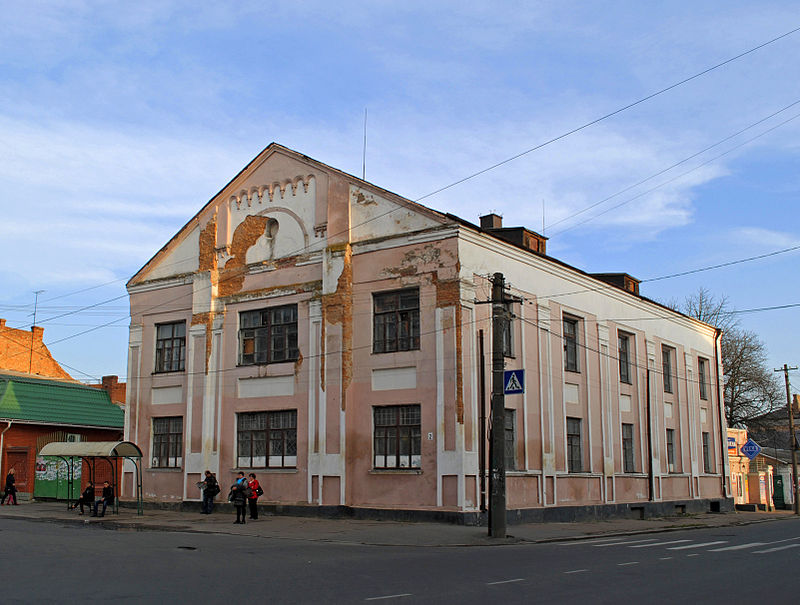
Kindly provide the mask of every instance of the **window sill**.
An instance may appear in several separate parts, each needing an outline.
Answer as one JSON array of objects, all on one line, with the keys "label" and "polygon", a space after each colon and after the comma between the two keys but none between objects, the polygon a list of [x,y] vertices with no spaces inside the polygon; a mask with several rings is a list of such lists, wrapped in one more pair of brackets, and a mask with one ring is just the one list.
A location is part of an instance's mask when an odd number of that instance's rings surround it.
[{"label": "window sill", "polygon": [[183,471],[183,467],[152,467],[144,469],[150,472],[163,473],[161,472],[170,473],[177,473]]},{"label": "window sill", "polygon": [[276,474],[294,474],[298,473],[298,469],[294,467],[277,468],[273,467],[243,467],[239,468],[231,469],[230,473],[236,473],[241,472],[248,476],[249,473]]},{"label": "window sill", "polygon": [[564,371],[576,374],[580,374],[580,370],[578,369],[573,369],[565,368]]},{"label": "window sill", "polygon": [[396,469],[371,469],[368,474],[377,475],[419,475],[423,474],[422,469],[413,469],[415,468],[407,469],[398,468]]},{"label": "window sill", "polygon": [[175,370],[155,371],[155,370],[150,374],[154,376],[171,375],[176,375],[183,374],[185,373],[185,369],[180,369],[182,370]]},{"label": "window sill", "polygon": [[392,351],[372,351],[372,355],[380,355],[395,354],[412,353],[422,350],[418,347],[413,349],[407,349]]}]

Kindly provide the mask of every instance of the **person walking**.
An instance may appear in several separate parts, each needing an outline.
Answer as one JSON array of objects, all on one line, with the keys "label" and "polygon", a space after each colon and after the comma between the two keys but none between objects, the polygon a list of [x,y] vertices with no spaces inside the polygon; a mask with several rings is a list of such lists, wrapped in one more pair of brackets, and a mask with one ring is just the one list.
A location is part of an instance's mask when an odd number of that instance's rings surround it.
[{"label": "person walking", "polygon": [[73,510],[78,507],[80,507],[80,515],[84,515],[84,505],[91,507],[93,504],[95,495],[94,494],[94,485],[90,480],[79,498],[72,507]]},{"label": "person walking", "polygon": [[18,504],[16,495],[17,491],[15,485],[15,471],[12,467],[6,477],[4,492],[2,499],[0,501],[0,505],[4,504],[7,497],[8,499],[7,505],[11,505],[13,500],[14,506]]},{"label": "person walking", "polygon": [[254,473],[250,473],[249,476],[248,486],[251,491],[251,494],[248,499],[249,512],[250,514],[249,518],[252,520],[258,520],[258,508],[257,504],[259,496],[263,495],[263,491]]},{"label": "person walking", "polygon": [[215,496],[220,492],[220,488],[215,476],[210,470],[205,470],[205,478],[201,485],[203,489],[203,499],[202,503],[201,514],[211,514],[213,510]]},{"label": "person walking", "polygon": [[236,520],[233,524],[245,524],[245,513],[247,502],[250,492],[246,482],[240,482],[238,479],[231,488],[229,496],[229,500],[233,503],[236,510]]},{"label": "person walking", "polygon": [[[104,517],[108,503],[113,503],[114,499],[114,492],[108,481],[104,481],[104,484],[101,498],[97,500],[94,504],[93,512],[91,516],[94,517]],[[98,516],[98,509],[100,504],[102,504],[102,511]]]}]

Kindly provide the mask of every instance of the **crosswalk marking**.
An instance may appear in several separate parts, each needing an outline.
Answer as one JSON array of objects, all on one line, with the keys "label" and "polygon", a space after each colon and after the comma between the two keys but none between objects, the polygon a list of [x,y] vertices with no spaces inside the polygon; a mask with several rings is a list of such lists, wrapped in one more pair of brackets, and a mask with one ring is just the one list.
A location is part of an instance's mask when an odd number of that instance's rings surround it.
[{"label": "crosswalk marking", "polygon": [[703,543],[697,544],[685,545],[683,546],[669,547],[668,550],[681,550],[699,548],[720,544],[724,544],[728,541],[714,541],[712,542]]},{"label": "crosswalk marking", "polygon": [[675,540],[663,542],[659,542],[647,544],[641,544],[630,546],[628,548],[643,548],[655,546],[660,546],[672,544],[689,542],[692,540],[685,539],[680,540]]},{"label": "crosswalk marking", "polygon": [[800,544],[793,544],[789,545],[786,545],[758,551],[754,551],[754,553],[761,554],[769,553],[786,549],[800,547]]},{"label": "crosswalk marking", "polygon": [[754,542],[752,543],[743,544],[713,549],[711,549],[710,552],[718,552],[739,550],[749,548],[756,546],[761,546],[766,543],[760,542]]},{"label": "crosswalk marking", "polygon": [[647,542],[653,542],[657,539],[654,538],[650,539],[644,539],[638,540],[617,542],[598,544],[592,545],[595,547],[600,547],[613,546],[634,544],[638,543]]}]

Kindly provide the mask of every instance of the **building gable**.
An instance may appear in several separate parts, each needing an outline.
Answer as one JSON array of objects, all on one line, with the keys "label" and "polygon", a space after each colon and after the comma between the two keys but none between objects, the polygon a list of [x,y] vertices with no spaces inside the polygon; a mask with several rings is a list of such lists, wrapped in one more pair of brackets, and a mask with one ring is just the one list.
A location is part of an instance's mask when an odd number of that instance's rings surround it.
[{"label": "building gable", "polygon": [[129,286],[149,281],[171,278],[198,271],[230,271],[261,263],[267,265],[292,258],[316,256],[327,246],[349,242],[368,240],[435,227],[452,221],[445,216],[276,144],[271,144],[233,179],[166,245],[129,281]]}]

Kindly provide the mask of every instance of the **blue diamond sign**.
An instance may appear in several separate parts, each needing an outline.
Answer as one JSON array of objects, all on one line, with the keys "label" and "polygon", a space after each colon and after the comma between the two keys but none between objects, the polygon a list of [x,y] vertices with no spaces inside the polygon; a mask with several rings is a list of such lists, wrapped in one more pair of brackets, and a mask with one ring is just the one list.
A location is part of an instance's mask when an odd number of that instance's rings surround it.
[{"label": "blue diamond sign", "polygon": [[520,369],[518,370],[514,370],[504,371],[504,394],[508,395],[513,394],[519,394],[524,393],[524,370]]},{"label": "blue diamond sign", "polygon": [[752,460],[763,450],[756,442],[751,439],[747,439],[749,440],[740,448],[741,453],[743,454],[751,460]]}]

